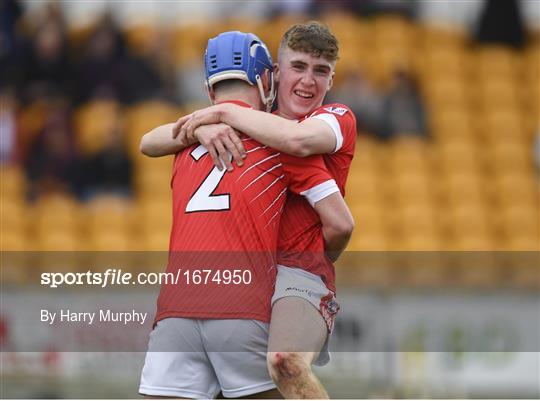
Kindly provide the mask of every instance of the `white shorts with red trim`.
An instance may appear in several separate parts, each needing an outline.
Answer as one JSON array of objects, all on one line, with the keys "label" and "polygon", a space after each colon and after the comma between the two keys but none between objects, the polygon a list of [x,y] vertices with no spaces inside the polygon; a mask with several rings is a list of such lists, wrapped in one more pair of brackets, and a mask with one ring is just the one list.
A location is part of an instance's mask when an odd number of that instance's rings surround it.
[{"label": "white shorts with red trim", "polygon": [[330,361],[330,354],[328,348],[329,337],[333,330],[335,317],[339,309],[339,305],[335,298],[335,294],[328,289],[320,277],[302,269],[278,265],[278,270],[274,294],[272,298],[272,305],[279,299],[287,297],[298,297],[304,299],[313,305],[319,312],[325,321],[328,331],[328,336],[326,341],[317,358],[313,363],[318,366],[324,366]]},{"label": "white shorts with red trim", "polygon": [[232,319],[202,319],[168,318],[158,322],[150,336],[148,350],[142,372],[139,393],[150,396],[179,397],[198,399],[213,399],[221,391],[226,398],[239,398],[276,388],[267,371],[266,356],[268,337],[268,324],[254,320]]}]

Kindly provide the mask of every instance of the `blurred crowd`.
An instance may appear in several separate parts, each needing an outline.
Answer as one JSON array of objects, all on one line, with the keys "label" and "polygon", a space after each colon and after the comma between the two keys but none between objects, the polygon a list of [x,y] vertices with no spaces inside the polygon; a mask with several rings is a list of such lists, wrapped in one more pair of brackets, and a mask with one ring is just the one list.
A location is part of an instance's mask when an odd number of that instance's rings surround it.
[{"label": "blurred crowd", "polygon": [[[113,125],[105,143],[96,152],[83,152],[75,139],[74,111],[82,105],[97,100],[112,100],[128,106],[154,97],[178,104],[195,100],[205,101],[202,85],[202,73],[200,64],[177,72],[170,56],[167,40],[159,36],[143,50],[128,46],[124,34],[110,14],[105,14],[92,27],[90,31],[74,36],[68,35],[68,27],[59,3],[50,3],[44,7],[42,18],[37,23],[25,18],[24,8],[18,0],[4,0],[0,6],[0,59],[3,67],[0,76],[0,122],[2,129],[2,148],[0,156],[3,163],[15,162],[23,166],[29,183],[27,197],[33,201],[42,194],[57,191],[69,192],[83,201],[103,192],[111,192],[130,197],[132,190],[132,163],[123,143],[121,123]],[[386,94],[376,93],[360,75],[350,75],[334,93],[335,99],[350,104],[364,124],[361,128],[387,139],[397,130],[425,134],[426,130],[424,111],[413,79],[402,72],[396,72],[394,85]],[[329,6],[329,2],[319,1],[307,2],[275,2],[272,15],[276,16],[295,11],[316,16]],[[370,13],[383,10],[373,2],[362,3],[342,1],[332,3],[332,7],[353,9],[359,13]],[[386,5],[386,12],[390,9],[406,13],[412,13],[412,6],[390,6]],[[390,115],[389,119],[381,119],[382,115]],[[19,113],[25,107],[27,112]]]},{"label": "blurred crowd", "polygon": [[[106,142],[95,152],[88,154],[81,152],[75,141],[73,115],[75,109],[82,104],[97,99],[111,99],[128,104],[154,96],[166,96],[166,78],[158,65],[127,51],[122,35],[110,17],[104,16],[80,43],[69,43],[66,24],[59,7],[53,3],[46,8],[45,18],[35,26],[23,25],[21,6],[14,0],[2,2],[2,62],[4,66],[1,78],[1,93],[2,111],[0,119],[2,127],[2,162],[15,161],[23,165],[29,184],[28,199],[33,200],[43,193],[58,191],[70,192],[83,201],[103,191],[110,191],[129,196],[131,191],[132,163],[123,145],[120,125],[112,126]],[[26,106],[26,113],[17,113]]]},{"label": "blurred crowd", "polygon": [[[195,101],[207,102],[202,86],[203,74],[201,64],[176,66],[173,61],[167,37],[156,35],[144,46],[130,46],[123,31],[111,15],[105,14],[89,29],[76,34],[70,33],[59,3],[49,3],[43,10],[43,17],[36,21],[25,18],[25,9],[18,0],[3,0],[0,4],[0,125],[2,129],[0,160],[4,163],[15,162],[23,166],[29,183],[27,197],[33,201],[42,194],[59,190],[69,192],[82,201],[104,192],[132,196],[133,163],[126,149],[121,119],[110,126],[105,142],[91,152],[83,151],[76,141],[74,115],[77,108],[97,100],[110,100],[122,105],[133,105],[153,98],[180,105]],[[348,70],[329,95],[329,100],[348,104],[357,116],[359,130],[385,141],[403,133],[424,137],[429,137],[427,112],[417,78],[410,69],[398,67],[387,85],[375,85],[361,69]],[[366,18],[379,13],[394,13],[410,19],[417,17],[417,1],[346,1],[272,1],[270,18],[298,13],[316,18],[330,10],[340,10]],[[518,47],[524,44],[524,31],[517,11],[517,2],[487,2],[482,22],[477,34],[477,40],[503,42]],[[506,16],[506,30],[500,30],[498,19],[502,15]]]}]

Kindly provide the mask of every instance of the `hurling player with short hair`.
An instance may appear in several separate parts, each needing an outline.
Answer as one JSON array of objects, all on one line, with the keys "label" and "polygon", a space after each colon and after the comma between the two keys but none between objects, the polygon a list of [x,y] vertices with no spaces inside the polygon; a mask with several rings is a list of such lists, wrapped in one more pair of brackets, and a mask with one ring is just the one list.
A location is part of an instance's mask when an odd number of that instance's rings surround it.
[{"label": "hurling player with short hair", "polygon": [[[356,141],[356,120],[350,109],[342,104],[322,104],[325,95],[332,85],[338,53],[338,41],[327,27],[316,22],[292,26],[284,35],[280,45],[275,75],[278,86],[278,109],[276,114],[244,109],[228,104],[218,105],[198,111],[179,120],[172,130],[181,137],[194,138],[220,156],[231,150],[241,155],[245,153],[242,147],[236,147],[229,138],[224,142],[222,132],[216,130],[198,130],[208,124],[224,123],[249,135],[260,142],[285,153],[300,156],[322,154],[329,172],[335,179],[343,195]],[[346,243],[329,239],[321,228],[319,219],[304,199],[292,194],[287,201],[281,224],[278,251],[278,271],[270,330],[268,364],[272,377],[285,397],[301,397],[307,395],[311,398],[327,397],[326,392],[311,371],[311,363],[322,365],[330,359],[327,348],[328,335],[332,330],[334,317],[339,308],[335,300],[335,274],[333,264],[322,256],[325,249],[332,260],[344,249]]]},{"label": "hurling player with short hair", "polygon": [[[350,214],[335,182],[330,176],[320,155],[303,160],[285,155],[242,134],[237,139],[249,155],[242,169],[227,171],[216,168],[204,145],[183,143],[168,144],[164,142],[157,147],[163,150],[185,149],[175,155],[172,180],[173,202],[173,223],[171,233],[168,271],[181,278],[177,283],[164,284],[159,295],[155,327],[151,334],[139,391],[150,396],[194,398],[213,398],[221,392],[225,397],[237,398],[254,394],[276,398],[279,394],[267,371],[266,356],[271,299],[276,275],[276,251],[279,224],[285,203],[287,189],[305,198],[320,215],[322,221],[335,220],[340,213],[346,217]],[[272,61],[268,50],[255,35],[228,31],[209,41],[205,59],[205,67],[210,97],[215,103],[236,105],[247,109],[265,107],[273,101]],[[249,271],[249,281],[243,274],[239,283],[225,283],[227,268]],[[198,269],[211,271],[203,285],[189,274]],[[151,136],[151,143],[159,142],[159,132]],[[140,148],[148,150],[144,140]]]}]

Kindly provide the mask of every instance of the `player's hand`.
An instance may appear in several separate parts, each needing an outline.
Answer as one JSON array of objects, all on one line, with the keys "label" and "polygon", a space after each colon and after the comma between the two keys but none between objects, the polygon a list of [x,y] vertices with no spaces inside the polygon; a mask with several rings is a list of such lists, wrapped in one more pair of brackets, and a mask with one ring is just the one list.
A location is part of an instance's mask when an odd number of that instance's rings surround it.
[{"label": "player's hand", "polygon": [[[193,114],[189,114],[187,115],[182,117],[177,120],[174,124],[172,130],[172,137],[173,139],[177,138],[185,124],[191,118]],[[191,139],[186,136],[186,132],[183,132],[183,134],[182,138],[186,138],[187,141],[190,142],[194,139],[192,137]]]},{"label": "player's hand", "polygon": [[204,109],[198,110],[192,113],[187,121],[183,122],[181,129],[183,135],[184,131],[187,138],[194,137],[194,131],[199,127],[204,125],[217,124],[222,122],[221,118],[222,112],[227,105],[228,104],[220,104],[211,106]]},{"label": "player's hand", "polygon": [[246,152],[238,132],[226,124],[214,124],[210,125],[204,125],[199,127],[194,130],[194,136],[209,152],[213,160],[216,167],[221,171],[223,168],[222,161],[227,169],[230,172],[233,168],[229,154],[232,155],[232,159],[236,162],[238,166],[243,166],[243,160],[246,156]]}]

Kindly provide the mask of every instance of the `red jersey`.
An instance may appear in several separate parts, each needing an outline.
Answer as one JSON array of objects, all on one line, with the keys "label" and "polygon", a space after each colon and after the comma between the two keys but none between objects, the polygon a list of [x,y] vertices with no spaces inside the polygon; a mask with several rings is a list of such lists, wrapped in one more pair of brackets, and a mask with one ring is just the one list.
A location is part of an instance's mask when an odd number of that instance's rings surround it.
[{"label": "red jersey", "polygon": [[[333,264],[327,259],[324,253],[325,248],[321,222],[319,216],[305,200],[291,193],[287,200],[281,224],[278,246],[278,263],[290,267],[298,267],[317,275],[321,277],[330,290],[335,291],[335,273]],[[336,137],[336,147],[333,153],[323,155],[326,167],[335,180],[343,196],[345,196],[345,186],[356,143],[356,120],[352,111],[346,106],[342,104],[329,104],[320,107],[300,121],[310,118],[316,118],[321,119],[330,125]]]},{"label": "red jersey", "polygon": [[243,167],[236,167],[230,172],[217,170],[206,148],[201,145],[194,145],[177,154],[174,161],[172,181],[173,203],[173,221],[169,245],[170,251],[167,272],[175,276],[175,284],[162,285],[158,301],[157,321],[167,317],[256,319],[269,322],[271,309],[270,300],[273,293],[276,273],[276,251],[280,220],[284,207],[288,189],[295,194],[303,195],[313,203],[339,190],[327,171],[321,156],[301,159],[282,154],[243,135],[242,140],[248,156]]}]

